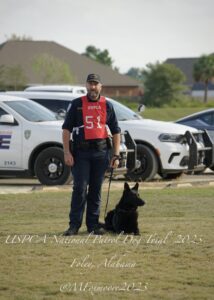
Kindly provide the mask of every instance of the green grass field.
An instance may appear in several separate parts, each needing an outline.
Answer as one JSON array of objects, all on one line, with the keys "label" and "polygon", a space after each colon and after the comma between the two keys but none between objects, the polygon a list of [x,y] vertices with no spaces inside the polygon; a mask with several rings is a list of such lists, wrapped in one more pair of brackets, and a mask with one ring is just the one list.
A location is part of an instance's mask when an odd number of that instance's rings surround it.
[{"label": "green grass field", "polygon": [[[201,299],[213,299],[213,236],[214,194],[213,187],[179,189],[167,188],[160,190],[140,190],[141,197],[146,200],[146,205],[139,210],[139,225],[141,232],[141,236],[107,234],[100,237],[87,235],[85,224],[81,229],[78,236],[65,238],[61,234],[67,227],[70,198],[69,192],[37,192],[30,194],[0,195],[1,227],[0,243],[1,267],[0,290],[0,299],[30,300],[35,299],[156,299]],[[112,191],[108,210],[114,207],[121,195],[121,191]],[[101,216],[102,221],[107,193],[103,193],[103,202]]]},{"label": "green grass field", "polygon": [[178,119],[186,116],[209,108],[205,107],[184,107],[186,108],[178,107],[174,107],[176,108],[171,107],[168,107],[164,108],[146,108],[144,112],[140,114],[145,118],[147,119],[151,119],[165,121],[174,121],[178,120]]},{"label": "green grass field", "polygon": [[[206,104],[201,103],[197,101],[196,101],[192,103],[190,102],[189,104],[184,102],[184,105],[182,105],[175,107],[146,107],[144,112],[140,113],[140,115],[147,119],[151,119],[165,121],[175,121],[179,119],[188,115],[214,107],[214,100],[210,101]],[[138,109],[139,103],[134,102],[122,101],[120,102],[127,106],[131,109],[137,112],[138,112]]]}]

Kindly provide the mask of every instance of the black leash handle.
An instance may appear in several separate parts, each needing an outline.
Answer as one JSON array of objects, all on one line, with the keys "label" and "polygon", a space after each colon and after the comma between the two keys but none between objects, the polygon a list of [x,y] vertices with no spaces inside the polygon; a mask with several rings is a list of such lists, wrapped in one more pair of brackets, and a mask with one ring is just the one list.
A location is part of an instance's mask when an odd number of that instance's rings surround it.
[{"label": "black leash handle", "polygon": [[107,209],[108,204],[109,200],[109,197],[110,187],[113,175],[113,170],[114,170],[112,166],[111,168],[109,182],[108,190],[107,195],[106,208],[105,206],[104,220],[105,220]]}]

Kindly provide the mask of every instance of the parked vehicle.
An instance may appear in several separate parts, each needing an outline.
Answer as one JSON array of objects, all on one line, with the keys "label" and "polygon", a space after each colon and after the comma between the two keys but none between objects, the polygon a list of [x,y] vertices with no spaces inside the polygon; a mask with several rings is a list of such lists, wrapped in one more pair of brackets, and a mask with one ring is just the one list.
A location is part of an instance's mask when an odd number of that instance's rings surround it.
[{"label": "parked vehicle", "polygon": [[[133,171],[128,171],[126,177],[132,180],[141,180],[148,181],[154,178],[157,173],[166,178],[176,178],[184,172],[198,170],[203,170],[206,166],[210,166],[213,162],[213,153],[212,146],[206,133],[203,133],[194,128],[170,122],[157,121],[144,119],[133,111],[123,105],[112,99],[108,99],[113,105],[122,131],[128,130],[137,145],[137,168]],[[33,100],[43,105],[56,113],[60,113],[62,118],[75,96],[67,93],[58,93],[12,92],[7,92],[10,94],[19,95]]]},{"label": "parked vehicle", "polygon": [[31,91],[42,92],[40,91],[47,92],[68,92],[77,95],[83,95],[87,93],[87,91],[86,87],[73,85],[33,85],[26,88],[25,87],[25,91]]},{"label": "parked vehicle", "polygon": [[[21,98],[13,96],[8,96],[2,93],[0,96],[0,176],[36,176],[42,184],[51,185],[58,185],[63,184],[70,180],[71,176],[71,172],[70,168],[64,164],[64,158],[62,140],[62,120],[57,120],[56,115],[45,107],[25,98]],[[120,147],[120,153],[121,159],[120,164],[114,174],[123,174],[135,168],[136,158],[136,144],[131,138],[128,132],[125,132]]]},{"label": "parked vehicle", "polygon": [[[205,110],[189,115],[184,117],[176,121],[176,123],[185,125],[190,126],[196,128],[200,130],[206,130],[208,133],[212,141],[213,144],[214,142],[214,109],[212,108],[210,109]],[[210,169],[214,171],[214,166],[209,166]],[[197,170],[196,173],[198,173]]]},{"label": "parked vehicle", "polygon": [[196,128],[200,130],[207,130],[209,134],[213,141],[214,143],[214,108],[212,108],[210,109],[205,110],[189,115],[184,117],[179,119],[180,120],[175,121],[176,123],[185,125],[190,126]]}]

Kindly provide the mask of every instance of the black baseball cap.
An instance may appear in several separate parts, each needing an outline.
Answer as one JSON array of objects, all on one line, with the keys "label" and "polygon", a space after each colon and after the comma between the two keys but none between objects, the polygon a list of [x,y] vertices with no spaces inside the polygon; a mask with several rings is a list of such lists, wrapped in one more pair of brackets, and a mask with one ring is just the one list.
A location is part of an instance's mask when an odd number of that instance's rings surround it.
[{"label": "black baseball cap", "polygon": [[96,82],[101,83],[101,80],[99,75],[97,74],[89,74],[87,77],[87,82],[91,82],[92,81]]}]

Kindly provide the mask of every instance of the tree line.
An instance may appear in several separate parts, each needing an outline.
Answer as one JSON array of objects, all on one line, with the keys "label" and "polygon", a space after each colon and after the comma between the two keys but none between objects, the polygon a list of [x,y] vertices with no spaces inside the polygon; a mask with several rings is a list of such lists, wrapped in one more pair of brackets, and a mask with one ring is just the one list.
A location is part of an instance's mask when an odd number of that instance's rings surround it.
[{"label": "tree line", "polygon": [[[144,87],[143,104],[150,106],[162,106],[166,104],[169,105],[174,101],[178,101],[182,98],[186,91],[185,81],[186,79],[184,73],[175,66],[171,64],[161,63],[158,62],[154,64],[148,64],[145,69],[131,67],[125,75],[127,75],[139,81]],[[42,80],[42,84],[55,83],[64,83],[73,84],[76,82],[75,77],[68,65],[59,59],[47,53],[42,53],[35,57],[32,62],[32,69]],[[214,54],[209,54],[207,55],[202,55],[193,66],[193,77],[196,82],[202,82],[204,85],[204,102],[207,103],[208,85],[214,78]],[[0,88],[3,89],[7,85],[14,89],[16,89],[27,84],[27,79],[21,66],[19,65],[8,67],[2,65],[0,68]],[[102,50],[92,45],[88,45],[82,55],[87,57],[111,68],[114,70],[119,72],[119,68],[113,65],[114,61],[107,49]],[[7,40],[32,40],[32,38],[24,36],[20,37],[14,34]]]}]

